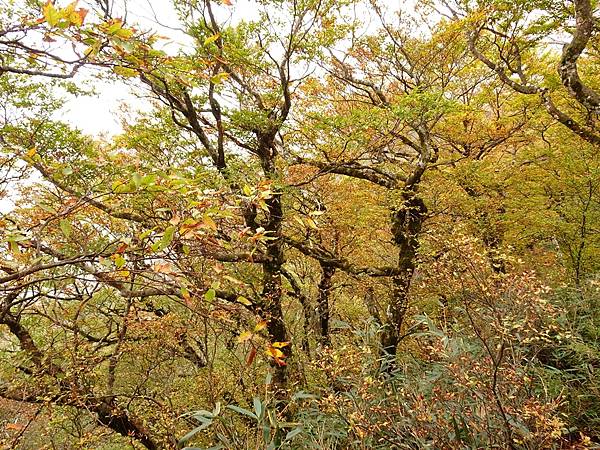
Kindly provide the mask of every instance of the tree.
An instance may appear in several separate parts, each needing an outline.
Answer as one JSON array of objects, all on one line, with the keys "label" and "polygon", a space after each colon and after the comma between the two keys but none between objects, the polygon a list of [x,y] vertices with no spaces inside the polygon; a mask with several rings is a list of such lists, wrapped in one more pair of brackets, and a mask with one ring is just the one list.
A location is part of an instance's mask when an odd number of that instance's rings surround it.
[{"label": "tree", "polygon": [[[354,38],[346,51],[340,56],[332,50],[327,67],[330,79],[317,92],[312,91],[307,102],[313,108],[314,96],[327,98],[322,107],[323,115],[307,113],[309,120],[302,143],[307,153],[297,155],[298,162],[318,168],[318,176],[336,174],[371,183],[384,192],[378,201],[388,208],[390,236],[397,253],[393,267],[345,270],[391,278],[391,294],[384,318],[379,319],[383,329],[381,344],[384,353],[394,359],[409,303],[409,289],[418,264],[419,241],[429,212],[422,191],[429,172],[443,170],[443,166],[454,166],[462,160],[481,160],[497,147],[506,143],[523,127],[528,115],[515,113],[508,119],[500,119],[490,101],[485,106],[489,111],[476,114],[477,90],[485,82],[485,75],[471,70],[469,56],[465,51],[460,31],[450,25],[443,27],[430,38],[415,38],[410,31],[411,19],[399,16],[399,24],[392,24],[388,18],[394,14],[372,1],[371,6],[380,27],[377,39],[370,35],[362,39]],[[486,129],[485,122],[491,120],[496,129],[486,136],[478,128]],[[305,252],[330,265],[328,258],[313,251]],[[465,127],[457,137],[456,121],[462,121]],[[501,130],[499,120],[506,120]]]}]

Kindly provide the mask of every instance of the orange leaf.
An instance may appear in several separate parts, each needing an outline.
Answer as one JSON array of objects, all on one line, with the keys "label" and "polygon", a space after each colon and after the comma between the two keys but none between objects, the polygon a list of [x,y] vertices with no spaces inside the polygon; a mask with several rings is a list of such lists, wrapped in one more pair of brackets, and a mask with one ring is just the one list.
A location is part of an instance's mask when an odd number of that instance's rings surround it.
[{"label": "orange leaf", "polygon": [[285,366],[287,365],[286,362],[278,358],[274,358],[275,363],[279,366],[282,367],[280,366]]},{"label": "orange leaf", "polygon": [[78,14],[80,18],[80,24],[83,24],[84,21],[89,11],[90,10],[83,8],[81,8],[76,11],[76,14]]},{"label": "orange leaf", "polygon": [[153,271],[157,272],[158,273],[170,274],[174,273],[174,268],[172,264],[167,262],[168,263],[157,263],[152,266]]},{"label": "orange leaf", "polygon": [[232,1],[230,0],[221,0],[224,5],[228,6],[232,6]]}]

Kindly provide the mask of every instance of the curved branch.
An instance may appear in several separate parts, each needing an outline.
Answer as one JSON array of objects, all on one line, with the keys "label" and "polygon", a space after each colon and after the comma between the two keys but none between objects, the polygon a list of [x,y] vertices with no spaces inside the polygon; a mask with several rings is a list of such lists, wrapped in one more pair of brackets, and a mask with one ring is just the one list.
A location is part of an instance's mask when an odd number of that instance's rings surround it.
[{"label": "curved branch", "polygon": [[401,274],[403,272],[397,267],[364,267],[356,266],[343,258],[337,257],[324,249],[316,246],[311,246],[288,237],[283,237],[284,242],[290,246],[298,250],[305,255],[314,259],[333,268],[339,269],[351,275],[365,275],[373,277],[388,277]]},{"label": "curved branch", "polygon": [[558,70],[563,84],[571,95],[581,104],[589,110],[600,111],[600,95],[592,89],[583,83],[579,75],[577,64],[579,58],[586,47],[592,35],[594,27],[594,19],[592,13],[592,9],[590,0],[574,0],[576,25],[575,31],[572,36],[572,40],[563,46],[562,56]]}]

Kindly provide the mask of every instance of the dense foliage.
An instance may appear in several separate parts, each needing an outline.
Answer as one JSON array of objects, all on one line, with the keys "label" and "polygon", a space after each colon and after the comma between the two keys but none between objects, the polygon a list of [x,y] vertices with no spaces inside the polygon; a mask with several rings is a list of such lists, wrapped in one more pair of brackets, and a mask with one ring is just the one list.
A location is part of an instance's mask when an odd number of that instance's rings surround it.
[{"label": "dense foliage", "polygon": [[[600,444],[600,93],[600,13],[592,0],[420,0],[402,7],[385,0],[252,0],[242,14],[235,0],[170,0],[178,22],[173,28],[135,14],[136,6],[109,0],[0,0],[0,415],[2,448],[171,449],[305,449],[599,448]],[[60,120],[66,104],[93,95],[99,82],[130,93],[138,99],[122,108],[118,133],[100,136],[86,135],[75,121]]]}]

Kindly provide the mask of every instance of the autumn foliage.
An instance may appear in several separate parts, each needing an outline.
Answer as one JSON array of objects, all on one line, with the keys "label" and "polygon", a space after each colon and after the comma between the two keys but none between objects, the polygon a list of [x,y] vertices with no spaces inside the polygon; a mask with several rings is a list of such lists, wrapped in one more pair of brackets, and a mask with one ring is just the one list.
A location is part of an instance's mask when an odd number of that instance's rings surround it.
[{"label": "autumn foliage", "polygon": [[[147,1],[148,8],[111,0],[15,1],[0,4],[0,448],[173,449],[431,449],[486,448],[527,449],[596,448],[600,443],[600,258],[600,147],[597,7],[592,1],[417,1],[409,7],[376,0],[251,0],[197,0]],[[105,102],[107,89],[131,94],[114,117],[121,124],[107,135],[85,133],[76,119],[63,120],[66,108],[85,99]]]}]

